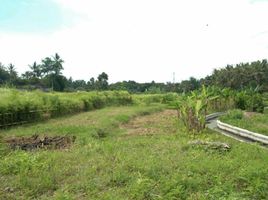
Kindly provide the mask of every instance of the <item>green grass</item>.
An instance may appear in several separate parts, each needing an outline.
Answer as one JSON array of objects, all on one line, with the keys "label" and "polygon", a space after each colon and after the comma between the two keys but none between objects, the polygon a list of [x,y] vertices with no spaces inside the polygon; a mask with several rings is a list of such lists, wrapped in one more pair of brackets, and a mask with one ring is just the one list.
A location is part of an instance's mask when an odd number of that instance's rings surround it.
[{"label": "green grass", "polygon": [[152,103],[157,103],[172,104],[176,101],[177,101],[180,96],[176,93],[167,93],[163,94],[136,94],[132,95],[134,100],[136,104],[144,104],[148,105]]},{"label": "green grass", "polygon": [[250,116],[246,116],[241,110],[232,110],[227,113],[227,115],[225,115],[220,118],[221,120],[222,121],[235,126],[249,130],[254,132],[259,133],[266,135],[268,135],[268,115],[267,113],[263,114],[259,113],[255,113]]},{"label": "green grass", "polygon": [[50,118],[87,111],[98,109],[108,106],[114,106],[129,105],[133,104],[133,100],[131,95],[127,92],[119,91],[89,92],[60,93],[55,92],[49,93],[38,91],[21,91],[13,89],[0,88],[0,126],[8,125],[14,123],[25,121],[35,121]]},{"label": "green grass", "polygon": [[137,104],[138,105],[142,104],[149,105],[155,103],[169,104],[175,101],[178,97],[178,95],[173,93],[150,95],[152,94],[142,95],[130,95],[128,92],[124,91],[80,92],[66,93],[60,93],[56,92],[46,93],[38,90],[29,92],[30,91],[21,91],[14,89],[4,88],[0,88],[0,127],[5,127],[16,123],[36,121],[39,121],[50,118],[87,111],[94,110],[109,106],[121,106]]},{"label": "green grass", "polygon": [[[20,136],[31,135],[35,133],[50,135],[76,135],[77,139],[73,147],[68,150],[40,150],[31,152],[17,151],[11,151],[2,145],[0,153],[0,199],[109,199],[113,200],[122,199],[217,199],[265,199],[268,195],[268,151],[257,146],[241,143],[208,130],[198,135],[188,135],[174,116],[167,116],[163,113],[147,115],[164,109],[164,105],[152,104],[142,106],[110,107],[94,111],[82,113],[69,117],[64,117],[50,120],[46,122],[9,129],[1,132],[1,137]],[[231,150],[227,152],[199,147],[191,147],[186,143],[197,139],[226,142],[231,145]],[[145,131],[153,130],[153,134],[145,135],[127,135],[133,118],[139,116],[139,128]],[[174,126],[177,130],[173,133]],[[97,135],[101,132],[101,137]],[[134,125],[132,129],[136,130]]]}]

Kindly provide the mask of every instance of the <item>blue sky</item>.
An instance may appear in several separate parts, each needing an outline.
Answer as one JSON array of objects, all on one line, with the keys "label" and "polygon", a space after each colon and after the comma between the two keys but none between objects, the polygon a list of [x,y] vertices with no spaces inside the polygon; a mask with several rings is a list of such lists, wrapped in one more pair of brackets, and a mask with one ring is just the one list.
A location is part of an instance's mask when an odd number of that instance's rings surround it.
[{"label": "blue sky", "polygon": [[0,0],[0,62],[6,64],[13,63],[20,74],[30,69],[27,66],[35,61],[39,62],[45,57],[58,53],[64,60],[64,76],[87,80],[92,77],[96,77],[103,71],[108,73],[110,82],[126,80],[134,80],[140,82],[146,82],[154,80],[158,82],[173,81],[173,71],[177,82],[192,76],[200,78],[212,73],[213,69],[223,67],[229,64],[233,64],[261,59],[268,59],[268,0],[262,0],[130,0]]},{"label": "blue sky", "polygon": [[0,31],[3,32],[43,32],[48,32],[53,31],[58,29],[66,23],[63,11],[60,7],[55,1],[47,0],[0,0]]}]

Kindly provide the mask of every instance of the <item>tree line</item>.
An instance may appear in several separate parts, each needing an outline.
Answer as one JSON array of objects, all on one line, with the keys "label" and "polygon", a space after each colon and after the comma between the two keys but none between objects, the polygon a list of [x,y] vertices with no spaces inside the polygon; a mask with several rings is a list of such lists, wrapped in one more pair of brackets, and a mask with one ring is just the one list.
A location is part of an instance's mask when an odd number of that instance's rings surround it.
[{"label": "tree line", "polygon": [[134,81],[124,81],[109,85],[111,89],[118,89],[127,90],[130,92],[149,92],[153,93],[166,92],[187,93],[196,90],[201,89],[202,85],[204,85],[208,87],[213,86],[220,88],[229,88],[235,90],[241,91],[245,90],[250,89],[250,90],[258,88],[258,91],[263,92],[268,92],[268,63],[266,59],[265,60],[237,64],[235,65],[227,65],[226,67],[219,69],[214,69],[211,75],[209,75],[204,78],[198,79],[191,77],[188,80],[184,80],[178,83],[173,83],[169,82],[165,83],[155,83],[154,81],[150,83],[137,83]]},{"label": "tree line", "polygon": [[87,81],[83,80],[73,80],[72,77],[68,78],[62,74],[64,60],[56,53],[54,56],[46,57],[39,63],[35,62],[31,65],[29,65],[29,70],[19,76],[18,72],[13,64],[9,64],[6,66],[0,63],[0,85],[8,85],[23,89],[37,89],[57,91],[64,91],[68,92],[80,90],[86,91],[101,90],[125,90],[131,93],[163,93],[168,92],[187,93],[196,89],[200,89],[202,85],[209,86],[216,86],[220,88],[230,88],[236,90],[243,90],[249,88],[254,88],[258,87],[261,91],[268,91],[268,64],[267,60],[257,61],[249,63],[242,63],[235,65],[227,65],[226,67],[219,69],[215,69],[212,74],[204,78],[198,79],[191,77],[187,80],[184,80],[179,83],[173,83],[169,82],[165,83],[157,83],[153,81],[148,83],[139,83],[130,80],[108,84],[108,74],[102,72],[95,80],[94,76]]},{"label": "tree line", "polygon": [[87,90],[108,90],[108,75],[104,72],[99,75],[95,81],[94,76],[87,82],[83,80],[73,80],[71,77],[67,79],[62,73],[64,60],[57,53],[53,56],[42,59],[40,63],[35,62],[31,65],[29,65],[29,70],[25,72],[19,76],[14,65],[10,64],[6,66],[0,63],[0,85],[4,85],[13,86],[22,89],[37,89],[57,91],[64,91]]},{"label": "tree line", "polygon": [[264,59],[260,61],[256,61],[249,63],[242,63],[234,65],[228,65],[224,68],[220,69],[215,69],[212,74],[213,75],[208,76],[203,79],[200,80],[201,83],[207,85],[214,85],[220,87],[226,87],[231,88],[237,90],[244,90],[244,89],[260,87],[261,92],[262,91],[268,91],[268,63],[266,59]]}]

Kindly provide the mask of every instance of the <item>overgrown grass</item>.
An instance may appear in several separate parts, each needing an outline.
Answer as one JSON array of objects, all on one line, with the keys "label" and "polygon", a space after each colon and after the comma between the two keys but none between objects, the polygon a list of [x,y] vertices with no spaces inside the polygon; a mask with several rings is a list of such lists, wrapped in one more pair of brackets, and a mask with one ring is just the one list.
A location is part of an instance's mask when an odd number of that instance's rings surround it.
[{"label": "overgrown grass", "polygon": [[[126,137],[127,129],[121,127],[121,123],[128,123],[133,117],[152,113],[163,109],[163,105],[157,105],[118,107],[111,107],[89,112],[82,113],[69,117],[64,117],[50,120],[46,122],[15,128],[0,132],[3,138],[14,136],[31,135],[35,133],[50,135],[75,135],[77,139],[73,147],[68,150],[41,150],[26,152],[18,150],[13,152],[2,145],[0,153],[0,199],[123,199],[253,199],[265,199],[268,195],[268,151],[257,146],[237,142],[206,129],[202,134],[194,135],[187,135],[175,116],[167,117],[161,113],[152,121],[148,115],[144,125],[145,130],[155,127],[159,120],[166,125],[161,129],[156,129],[156,133],[147,136],[133,135]],[[227,142],[231,145],[231,150],[228,152],[189,146],[187,142],[198,139]],[[170,128],[177,127],[177,134],[170,134]]]},{"label": "overgrown grass", "polygon": [[[102,108],[106,106],[113,106],[128,105],[133,104],[133,100],[131,95],[126,92],[111,91],[99,92],[87,92],[65,93],[46,93],[39,91],[30,92],[24,91],[19,91],[14,89],[10,89],[0,88],[0,126],[2,125],[11,124],[15,122],[28,121],[35,121],[41,119],[45,119],[57,116],[76,113],[83,111],[87,111]],[[41,110],[43,112],[34,112]]]},{"label": "overgrown grass", "polygon": [[167,93],[165,94],[137,94],[133,95],[133,99],[136,104],[141,104],[150,105],[152,103],[160,103],[172,105],[173,104],[181,97],[178,94],[174,93]]},{"label": "overgrown grass", "polygon": [[122,91],[87,92],[61,93],[54,92],[48,93],[40,91],[34,91],[30,92],[26,91],[21,91],[14,89],[0,88],[0,127],[5,126],[12,125],[13,123],[28,122],[41,120],[80,112],[98,109],[108,106],[120,106],[136,104],[136,105],[143,104],[148,105],[156,103],[170,104],[175,101],[176,101],[179,96],[173,93],[150,95],[152,94],[144,95],[130,95],[128,92]]},{"label": "overgrown grass", "polygon": [[266,113],[262,114],[258,113],[251,113],[247,114],[240,110],[231,110],[225,115],[220,118],[221,120],[222,121],[235,126],[249,130],[255,132],[260,133],[266,135],[268,135],[268,114]]}]

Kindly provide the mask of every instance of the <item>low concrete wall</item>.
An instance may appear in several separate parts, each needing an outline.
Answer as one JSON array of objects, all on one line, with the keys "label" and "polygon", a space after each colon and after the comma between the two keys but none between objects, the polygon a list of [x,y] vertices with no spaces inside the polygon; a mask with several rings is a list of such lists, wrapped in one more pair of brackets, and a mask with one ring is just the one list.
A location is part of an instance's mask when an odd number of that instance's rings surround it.
[{"label": "low concrete wall", "polygon": [[264,144],[268,144],[268,136],[263,135],[258,133],[252,132],[245,129],[239,128],[222,122],[218,120],[217,119],[217,124],[218,128],[229,132],[233,134],[248,138],[254,141],[259,142]]},{"label": "low concrete wall", "polygon": [[206,121],[209,121],[223,115],[224,114],[226,113],[224,112],[218,112],[216,113],[210,114],[206,116]]}]

